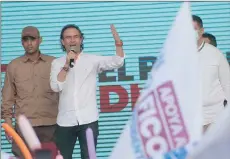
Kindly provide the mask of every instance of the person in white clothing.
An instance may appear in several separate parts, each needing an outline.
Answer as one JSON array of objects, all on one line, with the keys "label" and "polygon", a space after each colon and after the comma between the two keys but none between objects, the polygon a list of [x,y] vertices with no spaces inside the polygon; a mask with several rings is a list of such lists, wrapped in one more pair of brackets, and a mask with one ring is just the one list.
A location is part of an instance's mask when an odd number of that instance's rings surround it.
[{"label": "person in white clothing", "polygon": [[[55,59],[52,64],[50,84],[53,91],[59,92],[60,96],[59,103],[59,110],[57,120],[57,128],[55,134],[55,138],[56,144],[60,151],[64,159],[71,159],[73,151],[77,138],[79,140],[81,151],[81,159],[89,159],[87,145],[86,134],[86,130],[89,126],[93,130],[95,149],[97,144],[97,138],[99,134],[98,129],[98,110],[96,100],[96,80],[97,74],[103,72],[101,71],[116,69],[122,67],[124,63],[123,43],[120,39],[114,25],[111,25],[111,30],[115,41],[116,55],[112,56],[104,56],[89,54],[83,52],[83,42],[84,36],[79,27],[71,24],[62,28],[60,38],[63,50],[67,52],[65,56]],[[74,59],[72,64],[70,59]]]},{"label": "person in white clothing", "polygon": [[204,34],[203,21],[199,16],[193,15],[193,24],[197,34],[198,54],[200,61],[202,72],[202,84],[203,118],[203,131],[205,132],[210,125],[214,123],[218,115],[224,110],[224,106],[226,103],[230,103],[230,71],[228,61],[224,55],[219,49],[212,45],[205,42],[202,36],[203,32]]}]

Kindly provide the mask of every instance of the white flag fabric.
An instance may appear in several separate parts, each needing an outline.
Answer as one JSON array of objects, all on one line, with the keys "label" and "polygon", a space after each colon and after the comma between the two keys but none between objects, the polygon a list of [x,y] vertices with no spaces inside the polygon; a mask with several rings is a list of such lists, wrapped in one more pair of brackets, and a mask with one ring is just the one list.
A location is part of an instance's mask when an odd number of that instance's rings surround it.
[{"label": "white flag fabric", "polygon": [[[195,32],[193,28],[189,2],[184,2],[179,11],[168,35],[160,55],[157,61],[154,65],[151,72],[151,77],[148,81],[146,88],[142,90],[142,92],[137,102],[131,119],[126,126],[113,150],[109,159],[155,159],[164,158],[174,158],[168,154],[163,156],[164,153],[181,147],[191,142],[199,140],[202,135],[202,119],[201,80],[197,50],[197,46],[195,36]],[[185,156],[185,151],[183,148],[183,153]]]},{"label": "white flag fabric", "polygon": [[11,156],[7,153],[5,153],[1,151],[1,159],[18,159],[15,157]]},{"label": "white flag fabric", "polygon": [[210,127],[206,132],[205,134],[199,142],[197,146],[193,148],[193,151],[189,153],[190,155],[189,159],[229,159],[230,157],[230,122],[229,124],[230,118],[230,108],[228,104],[225,109],[220,116],[218,116],[216,123],[210,126]]}]

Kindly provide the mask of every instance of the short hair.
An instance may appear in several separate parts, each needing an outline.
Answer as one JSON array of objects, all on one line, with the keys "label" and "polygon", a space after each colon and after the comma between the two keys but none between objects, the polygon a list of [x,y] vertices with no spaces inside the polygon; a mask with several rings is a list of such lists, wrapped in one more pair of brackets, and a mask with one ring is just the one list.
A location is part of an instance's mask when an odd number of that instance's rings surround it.
[{"label": "short hair", "polygon": [[70,28],[74,28],[79,31],[80,35],[82,39],[82,42],[80,48],[81,48],[81,52],[84,48],[83,39],[84,41],[84,35],[78,26],[74,24],[69,24],[65,26],[64,26],[61,31],[60,38],[61,47],[63,51],[66,51],[66,49],[62,43],[64,31]]},{"label": "short hair", "polygon": [[217,43],[216,38],[213,34],[207,33],[205,33],[201,36],[204,38],[208,38],[210,40],[210,44],[216,47],[217,47]]},{"label": "short hair", "polygon": [[202,27],[203,29],[203,23],[202,19],[198,16],[196,15],[192,15],[192,16],[193,21],[197,22],[197,23],[201,29]]}]

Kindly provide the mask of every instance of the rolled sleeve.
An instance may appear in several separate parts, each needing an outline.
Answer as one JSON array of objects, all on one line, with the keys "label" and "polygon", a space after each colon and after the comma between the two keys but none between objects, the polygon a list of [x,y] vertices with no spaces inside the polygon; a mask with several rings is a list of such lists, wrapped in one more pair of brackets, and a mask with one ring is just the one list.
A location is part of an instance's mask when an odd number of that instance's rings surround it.
[{"label": "rolled sleeve", "polygon": [[117,69],[123,66],[124,62],[124,59],[126,58],[122,57],[116,55],[114,56],[97,56],[98,63],[98,67],[97,72],[100,73],[103,71],[108,70]]},{"label": "rolled sleeve", "polygon": [[56,60],[54,60],[51,65],[51,69],[50,80],[50,84],[51,88],[54,92],[58,92],[62,91],[63,87],[63,86],[65,83],[65,81],[63,82],[58,81],[57,78],[58,75],[62,68],[58,63]]}]

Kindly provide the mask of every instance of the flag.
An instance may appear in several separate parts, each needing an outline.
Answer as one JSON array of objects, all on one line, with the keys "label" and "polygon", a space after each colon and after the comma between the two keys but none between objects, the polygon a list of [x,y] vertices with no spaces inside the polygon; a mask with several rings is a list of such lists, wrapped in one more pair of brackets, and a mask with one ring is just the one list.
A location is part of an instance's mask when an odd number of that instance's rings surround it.
[{"label": "flag", "polygon": [[183,146],[200,139],[202,135],[202,112],[201,89],[201,74],[200,74],[195,33],[192,23],[192,18],[190,10],[189,2],[184,2],[180,9],[170,30],[167,37],[158,59],[151,70],[151,74],[146,86],[142,91],[135,106],[131,120],[127,124],[111,154],[110,159],[134,159],[173,158],[172,153],[166,153],[177,149],[185,157],[187,152]]},{"label": "flag", "polygon": [[18,158],[11,156],[9,156],[11,155],[2,151],[1,152],[1,157],[0,158],[3,159],[18,159]]},{"label": "flag", "polygon": [[193,148],[193,151],[189,152],[189,159],[229,159],[230,154],[229,149],[230,151],[230,123],[229,125],[230,117],[230,107],[226,105],[225,111],[223,111],[221,115],[217,117],[217,119],[216,123],[212,124],[208,129],[202,138],[199,142],[197,146]]}]

